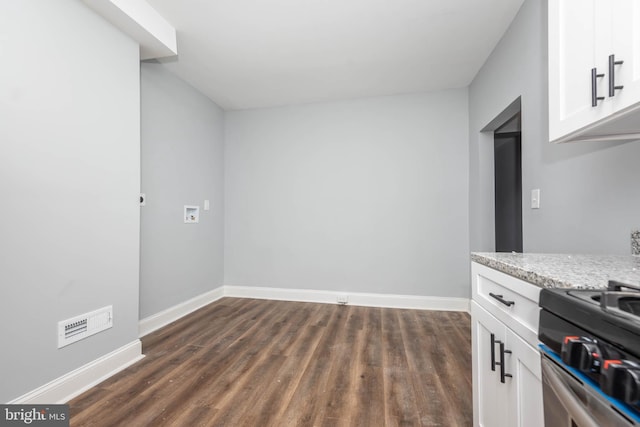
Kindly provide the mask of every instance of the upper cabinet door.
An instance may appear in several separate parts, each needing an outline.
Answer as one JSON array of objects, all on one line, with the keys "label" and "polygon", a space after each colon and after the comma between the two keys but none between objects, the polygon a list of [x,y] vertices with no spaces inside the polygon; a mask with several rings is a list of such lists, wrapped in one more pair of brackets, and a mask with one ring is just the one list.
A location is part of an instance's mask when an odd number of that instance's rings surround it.
[{"label": "upper cabinet door", "polygon": [[640,0],[549,0],[548,21],[549,97],[549,137],[552,142],[591,140],[631,140],[640,138],[640,123],[638,114],[640,103]]},{"label": "upper cabinet door", "polygon": [[612,43],[609,52],[604,55],[608,57],[613,55],[612,60],[623,63],[615,64],[610,68],[613,72],[609,76],[607,80],[613,78],[612,83],[616,86],[623,86],[613,91],[612,101],[614,111],[621,111],[639,102],[640,98],[640,26],[640,0],[607,0],[612,9],[611,19],[612,31]]},{"label": "upper cabinet door", "polygon": [[[550,140],[554,141],[604,117],[610,113],[611,105],[598,98],[606,96],[606,78],[605,61],[597,56],[596,49],[606,43],[596,21],[603,19],[599,13],[597,0],[549,0],[548,42],[549,56],[549,126]],[[591,75],[595,69],[595,76]]]}]

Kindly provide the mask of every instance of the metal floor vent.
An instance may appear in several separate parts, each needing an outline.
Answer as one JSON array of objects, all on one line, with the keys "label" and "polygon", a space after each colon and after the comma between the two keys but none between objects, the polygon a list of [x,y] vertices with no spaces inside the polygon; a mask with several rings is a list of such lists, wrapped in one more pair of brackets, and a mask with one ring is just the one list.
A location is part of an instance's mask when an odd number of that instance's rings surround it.
[{"label": "metal floor vent", "polygon": [[62,321],[58,322],[58,348],[60,348],[102,331],[111,328],[113,325],[112,306],[109,306],[78,316]]}]

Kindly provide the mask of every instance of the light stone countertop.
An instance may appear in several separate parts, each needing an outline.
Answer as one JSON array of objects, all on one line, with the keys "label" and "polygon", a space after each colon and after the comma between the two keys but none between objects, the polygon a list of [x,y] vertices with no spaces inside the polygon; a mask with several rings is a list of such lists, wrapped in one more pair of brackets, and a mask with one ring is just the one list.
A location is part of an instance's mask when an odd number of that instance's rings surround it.
[{"label": "light stone countertop", "polygon": [[640,256],[627,255],[594,255],[515,253],[487,253],[473,252],[471,256],[471,260],[544,288],[568,288],[601,289],[606,288],[609,280],[614,280],[633,285],[640,286]]},{"label": "light stone countertop", "polygon": [[631,234],[631,245],[632,255],[640,255],[640,230],[633,230]]}]

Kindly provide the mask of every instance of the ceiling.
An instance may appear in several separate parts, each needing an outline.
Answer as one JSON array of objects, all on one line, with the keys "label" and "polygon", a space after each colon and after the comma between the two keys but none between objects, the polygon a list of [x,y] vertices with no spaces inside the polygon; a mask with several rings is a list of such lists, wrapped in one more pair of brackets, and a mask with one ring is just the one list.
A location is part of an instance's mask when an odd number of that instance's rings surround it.
[{"label": "ceiling", "polygon": [[226,110],[266,107],[353,98],[388,95],[465,87],[470,83],[515,16],[524,0],[208,0],[147,0],[178,32],[178,57],[161,59],[164,66],[195,87]]}]

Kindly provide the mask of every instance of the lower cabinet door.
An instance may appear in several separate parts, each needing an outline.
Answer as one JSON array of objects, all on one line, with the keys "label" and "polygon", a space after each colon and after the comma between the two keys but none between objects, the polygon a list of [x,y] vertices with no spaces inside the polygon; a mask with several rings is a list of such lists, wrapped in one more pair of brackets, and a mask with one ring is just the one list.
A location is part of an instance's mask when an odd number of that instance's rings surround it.
[{"label": "lower cabinet door", "polygon": [[507,349],[511,351],[507,358],[508,373],[512,375],[506,383],[509,402],[508,407],[508,425],[515,427],[544,427],[544,421],[541,374],[541,357],[538,349],[534,348],[511,330],[507,328]]},{"label": "lower cabinet door", "polygon": [[494,427],[509,426],[507,406],[507,387],[501,381],[500,372],[500,343],[506,343],[506,328],[503,323],[499,321],[476,303],[472,300],[471,305],[472,327],[472,343],[473,397],[474,427]]}]

